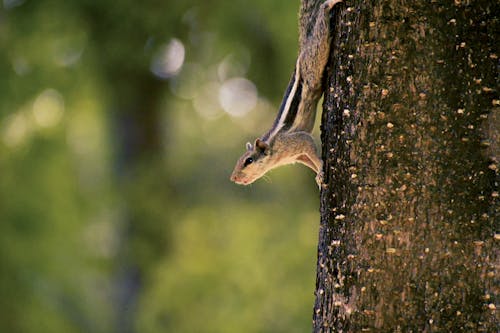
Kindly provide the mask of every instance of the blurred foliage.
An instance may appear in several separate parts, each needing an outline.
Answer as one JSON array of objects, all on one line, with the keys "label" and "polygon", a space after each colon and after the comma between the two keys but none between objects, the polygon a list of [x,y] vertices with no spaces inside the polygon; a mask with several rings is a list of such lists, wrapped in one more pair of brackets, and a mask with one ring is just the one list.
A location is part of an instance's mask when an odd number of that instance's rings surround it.
[{"label": "blurred foliage", "polygon": [[[229,183],[228,176],[245,143],[263,133],[272,121],[291,72],[296,54],[298,1],[174,1],[4,0],[0,13],[0,159],[0,332],[300,332],[311,329],[318,214],[317,190],[311,172],[302,167],[281,168],[248,188]],[[222,97],[223,88],[230,92],[227,101]],[[242,111],[237,107],[246,101],[248,108]],[[156,73],[156,64],[168,72]],[[172,69],[177,60],[182,67]]]}]

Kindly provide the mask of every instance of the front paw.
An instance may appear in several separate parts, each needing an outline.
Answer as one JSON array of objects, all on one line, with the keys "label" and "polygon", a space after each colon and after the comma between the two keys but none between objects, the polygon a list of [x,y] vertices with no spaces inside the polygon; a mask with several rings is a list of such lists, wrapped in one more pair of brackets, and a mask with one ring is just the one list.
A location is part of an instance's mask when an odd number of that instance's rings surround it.
[{"label": "front paw", "polygon": [[322,170],[318,172],[315,178],[317,184],[319,188],[320,190],[323,184],[324,178],[324,173]]}]

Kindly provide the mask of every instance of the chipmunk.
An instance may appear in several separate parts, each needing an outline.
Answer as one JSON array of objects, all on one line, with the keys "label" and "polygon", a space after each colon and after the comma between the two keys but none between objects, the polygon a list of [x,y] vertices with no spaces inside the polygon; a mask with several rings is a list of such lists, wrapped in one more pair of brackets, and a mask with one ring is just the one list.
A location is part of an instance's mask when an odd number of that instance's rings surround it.
[{"label": "chipmunk", "polygon": [[323,88],[323,74],[329,55],[331,39],[329,23],[331,8],[343,0],[328,0],[317,6],[311,1],[302,1],[300,12],[299,41],[299,53],[293,74],[287,88],[276,119],[268,132],[255,140],[254,144],[246,143],[246,151],[238,160],[230,178],[234,182],[238,184],[247,185],[262,177],[266,172],[279,166],[299,162],[311,168],[316,174],[316,181],[319,187],[323,181],[323,163],[316,149],[315,143],[311,134],[315,120],[317,104],[321,96]]}]

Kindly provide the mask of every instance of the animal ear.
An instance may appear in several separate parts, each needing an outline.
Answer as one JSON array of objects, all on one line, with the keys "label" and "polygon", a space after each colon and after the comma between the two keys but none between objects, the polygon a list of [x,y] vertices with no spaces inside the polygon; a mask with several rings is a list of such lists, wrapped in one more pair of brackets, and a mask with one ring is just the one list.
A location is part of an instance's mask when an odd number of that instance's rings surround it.
[{"label": "animal ear", "polygon": [[268,143],[259,139],[256,139],[255,144],[255,149],[267,155],[268,153],[269,155],[270,148]]},{"label": "animal ear", "polygon": [[247,141],[246,146],[247,151],[249,151],[253,150],[253,147],[251,143],[249,141],[248,143]]}]

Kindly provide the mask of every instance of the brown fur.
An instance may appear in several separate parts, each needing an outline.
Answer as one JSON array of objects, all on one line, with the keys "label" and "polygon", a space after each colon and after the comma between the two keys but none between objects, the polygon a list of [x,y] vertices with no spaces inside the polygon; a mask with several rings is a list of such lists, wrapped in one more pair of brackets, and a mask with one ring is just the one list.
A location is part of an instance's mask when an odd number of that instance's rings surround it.
[{"label": "brown fur", "polygon": [[[322,182],[323,175],[322,166],[322,161],[317,152],[313,138],[310,134],[314,126],[317,104],[322,93],[323,74],[329,56],[331,39],[329,25],[329,14],[332,7],[343,0],[328,0],[318,6],[312,5],[312,1],[303,1],[300,11],[299,24],[299,54],[296,65],[298,69],[295,80],[302,80],[302,87],[299,105],[292,126],[285,129],[273,128],[267,133],[274,133],[264,141],[257,139],[253,145],[247,145],[247,150],[239,159],[231,176],[231,180],[239,184],[248,185],[261,177],[268,171],[282,165],[298,162],[307,166],[317,173],[316,180],[319,186]],[[273,127],[280,123],[275,121]],[[285,99],[290,97],[285,95]]]}]

